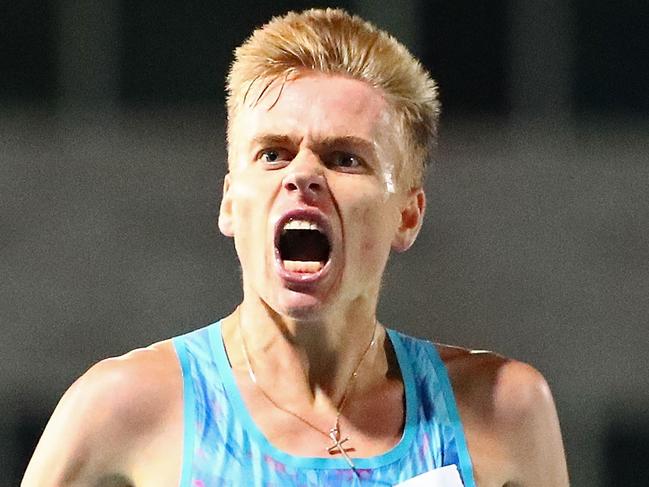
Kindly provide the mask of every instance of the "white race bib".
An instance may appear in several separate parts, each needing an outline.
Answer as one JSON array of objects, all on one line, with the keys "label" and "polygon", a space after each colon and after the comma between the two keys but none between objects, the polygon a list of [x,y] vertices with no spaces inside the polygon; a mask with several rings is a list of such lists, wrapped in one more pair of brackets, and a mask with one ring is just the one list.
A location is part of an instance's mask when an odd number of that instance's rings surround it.
[{"label": "white race bib", "polygon": [[394,486],[395,487],[464,487],[456,465],[454,464],[432,470],[407,480]]}]

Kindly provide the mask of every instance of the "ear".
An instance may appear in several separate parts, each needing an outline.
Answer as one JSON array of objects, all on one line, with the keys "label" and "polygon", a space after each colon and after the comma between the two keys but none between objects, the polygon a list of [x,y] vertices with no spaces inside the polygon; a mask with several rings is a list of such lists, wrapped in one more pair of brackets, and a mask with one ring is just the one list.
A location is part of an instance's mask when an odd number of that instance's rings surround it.
[{"label": "ear", "polygon": [[218,225],[220,230],[223,235],[230,237],[234,236],[232,206],[232,201],[230,193],[230,175],[229,173],[224,177],[223,191],[218,220]]},{"label": "ear", "polygon": [[414,242],[422,226],[426,202],[425,194],[422,188],[413,188],[406,197],[404,204],[401,209],[400,216],[400,225],[395,234],[392,244],[392,249],[398,252],[403,252],[409,249]]}]

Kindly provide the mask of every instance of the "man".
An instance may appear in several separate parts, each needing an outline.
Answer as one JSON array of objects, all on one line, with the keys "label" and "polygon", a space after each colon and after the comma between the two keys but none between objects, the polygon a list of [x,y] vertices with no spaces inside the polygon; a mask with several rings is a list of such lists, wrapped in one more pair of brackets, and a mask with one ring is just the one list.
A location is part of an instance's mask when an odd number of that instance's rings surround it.
[{"label": "man", "polygon": [[560,431],[551,395],[541,375],[530,366],[492,354],[435,345],[388,330],[378,322],[375,313],[383,273],[390,251],[407,251],[419,232],[426,204],[422,184],[424,165],[435,139],[439,107],[434,82],[402,45],[382,31],[340,10],[312,10],[277,18],[257,31],[237,50],[228,81],[228,132],[229,162],[219,220],[220,231],[233,238],[242,267],[243,301],[230,316],[208,327],[95,365],[64,395],[44,433],[24,478],[24,486],[51,486],[382,485],[431,485],[564,487],[568,482]]}]

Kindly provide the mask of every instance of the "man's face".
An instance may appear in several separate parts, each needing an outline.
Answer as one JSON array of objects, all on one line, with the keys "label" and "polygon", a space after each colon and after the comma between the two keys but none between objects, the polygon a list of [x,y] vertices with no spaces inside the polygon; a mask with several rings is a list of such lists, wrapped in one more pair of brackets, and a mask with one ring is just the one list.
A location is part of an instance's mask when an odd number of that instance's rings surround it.
[{"label": "man's face", "polygon": [[[387,104],[380,91],[360,81],[338,76],[307,73],[283,83],[275,82],[264,92],[257,103],[244,106],[236,117],[230,149],[230,172],[226,180],[219,224],[224,234],[233,236],[243,272],[244,300],[260,299],[279,314],[299,319],[315,319],[324,311],[344,310],[346,305],[375,307],[381,278],[392,245],[402,246],[403,208],[413,197],[399,192],[395,179],[395,165],[401,163]],[[255,101],[261,92],[252,90],[248,97]]]}]

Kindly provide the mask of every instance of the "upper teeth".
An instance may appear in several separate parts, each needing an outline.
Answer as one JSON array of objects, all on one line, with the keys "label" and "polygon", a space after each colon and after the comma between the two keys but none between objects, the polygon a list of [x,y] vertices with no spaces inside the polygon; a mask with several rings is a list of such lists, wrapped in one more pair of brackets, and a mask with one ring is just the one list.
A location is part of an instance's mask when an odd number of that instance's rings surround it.
[{"label": "upper teeth", "polygon": [[310,221],[302,220],[290,220],[284,225],[283,230],[314,230],[321,231],[320,227],[315,223]]}]

